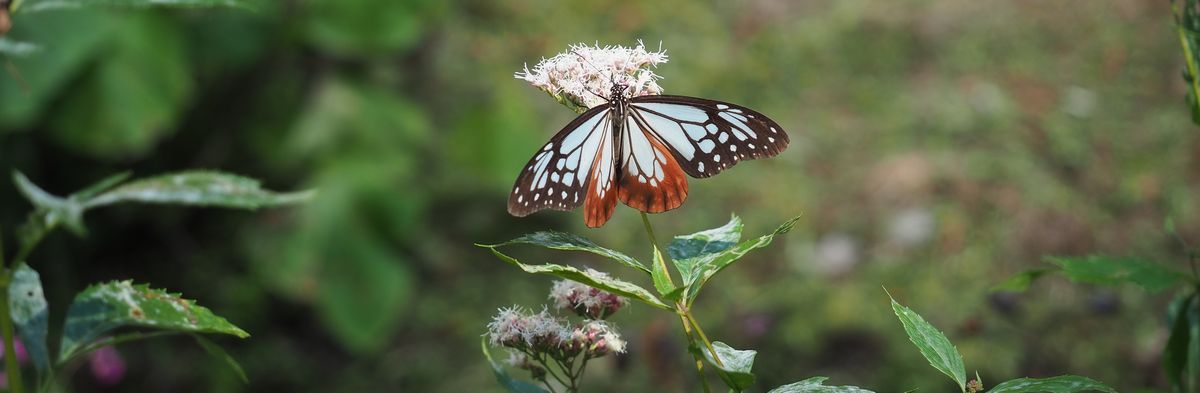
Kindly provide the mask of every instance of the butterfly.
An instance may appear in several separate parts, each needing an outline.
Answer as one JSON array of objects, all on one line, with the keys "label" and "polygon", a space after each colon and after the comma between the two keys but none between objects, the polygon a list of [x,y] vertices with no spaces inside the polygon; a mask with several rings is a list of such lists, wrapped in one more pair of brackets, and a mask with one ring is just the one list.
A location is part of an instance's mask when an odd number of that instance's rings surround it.
[{"label": "butterfly", "polygon": [[628,85],[614,82],[605,103],[585,111],[552,137],[550,141],[537,151],[517,178],[508,202],[509,213],[520,218],[542,209],[570,210],[584,204],[586,226],[601,227],[612,216],[618,199],[626,205],[646,213],[659,213],[679,207],[688,195],[688,183],[685,174],[694,178],[711,177],[743,160],[775,156],[785,149],[789,142],[788,136],[776,122],[756,111],[729,103],[693,97],[666,95],[627,96]]}]

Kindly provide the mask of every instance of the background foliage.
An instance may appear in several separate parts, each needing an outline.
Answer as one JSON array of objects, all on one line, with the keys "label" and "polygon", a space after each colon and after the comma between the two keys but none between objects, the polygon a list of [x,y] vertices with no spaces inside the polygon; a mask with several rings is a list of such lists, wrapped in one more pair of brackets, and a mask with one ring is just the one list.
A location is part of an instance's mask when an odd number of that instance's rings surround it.
[{"label": "background foliage", "polygon": [[[579,214],[544,213],[517,220],[504,212],[506,191],[531,152],[574,115],[511,76],[513,71],[576,42],[663,45],[673,60],[659,69],[666,92],[734,101],[770,114],[790,131],[794,144],[780,158],[740,165],[728,175],[692,183],[691,199],[679,211],[654,217],[660,232],[671,234],[718,226],[735,210],[753,233],[767,233],[778,218],[804,214],[790,235],[746,260],[696,301],[697,314],[726,316],[706,319],[708,332],[739,348],[757,348],[758,387],[777,386],[814,374],[877,391],[950,391],[910,347],[881,293],[880,284],[943,330],[985,381],[1075,373],[1104,381],[1121,391],[1166,386],[1158,352],[1168,336],[1162,311],[1172,296],[1041,279],[1022,295],[988,291],[1006,276],[1043,265],[1042,255],[1135,255],[1185,266],[1187,256],[1161,226],[1167,216],[1184,238],[1200,242],[1198,137],[1186,107],[1181,58],[1168,2],[1087,0],[987,2],[965,0],[658,2],[271,0],[246,10],[70,9],[19,14],[6,38],[38,45],[0,75],[0,168],[16,168],[59,196],[129,168],[141,177],[186,168],[218,169],[259,178],[271,189],[321,189],[318,199],[300,207],[251,215],[219,210],[117,207],[88,213],[89,237],[83,242],[57,232],[36,253],[48,302],[62,305],[90,282],[131,279],[185,293],[254,335],[248,340],[213,338],[243,364],[250,384],[183,338],[121,346],[131,372],[119,386],[100,387],[81,374],[73,387],[80,391],[395,391],[454,392],[499,388],[477,350],[478,336],[497,306],[540,303],[550,280],[518,273],[471,243],[494,243],[539,229],[584,230]],[[598,391],[693,391],[685,352],[671,320],[635,306],[615,319],[632,343],[629,355],[592,367],[588,386]],[[622,208],[604,229],[581,232],[600,243],[628,252],[647,249],[636,214]],[[0,181],[0,226],[14,228],[30,208],[12,184]],[[610,262],[581,252],[574,259],[552,261],[586,267]],[[51,326],[59,326],[66,310],[51,310]],[[553,255],[532,253],[521,258],[543,261]]]}]

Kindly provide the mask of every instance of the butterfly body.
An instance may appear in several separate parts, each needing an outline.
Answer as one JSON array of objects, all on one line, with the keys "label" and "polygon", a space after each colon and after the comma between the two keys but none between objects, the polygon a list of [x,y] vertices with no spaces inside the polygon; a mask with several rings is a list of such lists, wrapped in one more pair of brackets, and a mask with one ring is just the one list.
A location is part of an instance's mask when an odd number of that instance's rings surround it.
[{"label": "butterfly body", "polygon": [[586,224],[590,227],[600,227],[612,216],[617,200],[643,212],[658,213],[679,207],[688,195],[687,175],[698,178],[710,177],[742,160],[773,156],[787,147],[788,137],[779,125],[762,114],[737,105],[694,97],[659,95],[627,97],[625,85],[614,83],[606,103],[587,110],[566,126],[538,151],[519,175],[508,203],[508,211],[515,216],[524,216],[543,209],[570,210],[584,204]]}]

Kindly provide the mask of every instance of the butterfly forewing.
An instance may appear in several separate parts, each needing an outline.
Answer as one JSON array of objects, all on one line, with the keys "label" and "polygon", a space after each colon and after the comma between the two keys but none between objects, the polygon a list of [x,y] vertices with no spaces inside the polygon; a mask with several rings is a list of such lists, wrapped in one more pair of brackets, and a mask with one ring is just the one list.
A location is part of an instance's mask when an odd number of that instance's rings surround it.
[{"label": "butterfly forewing", "polygon": [[[588,110],[565,127],[534,155],[518,177],[509,198],[508,211],[515,216],[524,216],[543,209],[570,210],[582,204],[587,196],[588,184],[597,171],[595,166],[600,163],[600,152],[612,144],[605,141],[611,139],[611,118],[607,104]],[[603,171],[605,176],[611,172],[611,163],[607,163],[610,169]]]},{"label": "butterfly forewing", "polygon": [[701,178],[710,177],[743,160],[774,156],[786,148],[789,141],[782,128],[777,123],[760,113],[738,105],[693,97],[661,95],[632,97],[630,107],[630,116],[636,118],[636,123],[654,136],[665,145],[677,161],[682,170],[692,177]]}]

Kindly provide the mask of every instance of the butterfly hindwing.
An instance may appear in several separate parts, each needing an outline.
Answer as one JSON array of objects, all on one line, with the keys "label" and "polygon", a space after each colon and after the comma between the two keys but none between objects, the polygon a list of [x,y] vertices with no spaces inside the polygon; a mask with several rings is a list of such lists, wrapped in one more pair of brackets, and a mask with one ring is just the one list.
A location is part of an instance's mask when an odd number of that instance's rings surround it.
[{"label": "butterfly hindwing", "polygon": [[586,111],[557,133],[546,145],[539,149],[518,176],[508,202],[508,211],[515,216],[522,217],[542,209],[571,210],[584,202],[592,178],[599,174],[610,175],[611,169],[605,171],[595,169],[605,148],[604,143],[611,138],[611,115],[607,104]]},{"label": "butterfly hindwing", "polygon": [[648,130],[668,148],[684,172],[693,177],[702,178],[713,176],[743,160],[774,156],[786,148],[789,141],[788,136],[778,124],[759,112],[734,104],[686,96],[652,95],[631,98],[630,117],[634,118]]},{"label": "butterfly hindwing", "polygon": [[620,156],[619,195],[620,200],[627,205],[644,212],[657,213],[673,209],[681,205],[686,198],[688,191],[687,179],[670,150],[652,134],[647,125],[634,116],[628,116],[621,134]]}]

